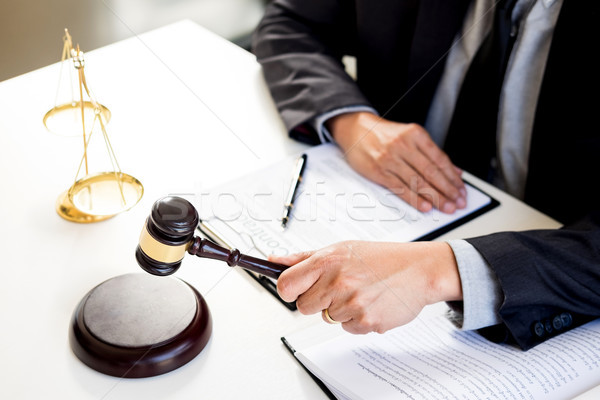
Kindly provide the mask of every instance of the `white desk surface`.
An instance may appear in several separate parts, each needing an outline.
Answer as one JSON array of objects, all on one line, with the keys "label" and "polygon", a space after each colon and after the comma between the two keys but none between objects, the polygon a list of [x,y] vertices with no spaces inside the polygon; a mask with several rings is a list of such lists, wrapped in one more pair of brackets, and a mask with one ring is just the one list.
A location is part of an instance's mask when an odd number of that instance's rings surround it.
[{"label": "white desk surface", "polygon": [[[0,281],[0,361],[0,398],[5,399],[238,399],[326,399],[324,394],[286,350],[279,338],[313,323],[321,323],[320,315],[306,316],[288,310],[244,272],[215,261],[186,258],[177,275],[197,288],[206,300],[213,316],[213,333],[208,345],[193,361],[174,371],[153,378],[123,379],[102,375],[81,363],[69,349],[68,332],[72,312],[85,294],[98,284],[117,275],[141,271],[133,257],[140,231],[151,207],[158,198],[168,194],[193,193],[274,162],[285,155],[299,152],[305,147],[287,138],[254,56],[189,21],[183,21],[85,54],[87,81],[96,98],[113,112],[107,130],[123,171],[141,180],[146,190],[141,202],[129,211],[95,224],[76,224],[60,218],[54,210],[56,198],[72,184],[82,152],[81,139],[50,134],[41,123],[45,113],[53,107],[60,68],[58,63],[0,83],[0,203],[2,274]],[[554,221],[480,181],[476,182],[503,204],[499,208],[445,235],[444,238],[472,236],[507,229],[516,230],[557,226]]]}]

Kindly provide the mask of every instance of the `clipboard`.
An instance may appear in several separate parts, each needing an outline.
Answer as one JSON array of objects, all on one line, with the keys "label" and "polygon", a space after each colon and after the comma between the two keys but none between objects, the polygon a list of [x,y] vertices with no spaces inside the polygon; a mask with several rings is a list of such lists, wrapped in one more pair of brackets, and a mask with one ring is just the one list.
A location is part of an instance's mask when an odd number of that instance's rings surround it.
[{"label": "clipboard", "polygon": [[430,241],[484,214],[500,205],[499,201],[465,179],[461,179],[466,183],[479,192],[489,197],[490,201],[488,204],[466,215],[461,218],[450,223],[442,226],[438,229],[433,231],[412,241]]},{"label": "clipboard", "polygon": [[[270,293],[275,297],[286,307],[292,311],[298,310],[295,302],[286,302],[278,295],[275,281],[270,278],[248,270],[243,270],[247,273]],[[197,230],[201,235],[214,242],[231,250],[235,247],[225,236],[208,223],[200,220]],[[258,249],[256,249],[266,260],[267,256],[263,252]]]}]

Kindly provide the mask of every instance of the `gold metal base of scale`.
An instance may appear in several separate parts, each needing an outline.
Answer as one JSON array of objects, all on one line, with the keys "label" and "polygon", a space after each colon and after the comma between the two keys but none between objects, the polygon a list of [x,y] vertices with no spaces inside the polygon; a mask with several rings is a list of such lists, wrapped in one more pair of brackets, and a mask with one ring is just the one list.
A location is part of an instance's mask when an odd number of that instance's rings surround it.
[{"label": "gold metal base of scale", "polygon": [[85,223],[91,223],[103,221],[131,208],[138,203],[143,194],[143,186],[139,180],[127,174],[120,172],[105,172],[84,177],[79,180],[70,188],[59,196],[56,203],[56,212],[63,218],[72,222]]}]

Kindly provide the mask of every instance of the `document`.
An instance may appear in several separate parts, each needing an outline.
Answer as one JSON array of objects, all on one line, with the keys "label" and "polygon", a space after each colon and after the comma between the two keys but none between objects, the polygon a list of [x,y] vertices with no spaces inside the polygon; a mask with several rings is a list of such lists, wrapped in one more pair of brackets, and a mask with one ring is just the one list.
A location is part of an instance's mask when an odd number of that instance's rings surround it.
[{"label": "document", "polygon": [[444,214],[435,209],[427,213],[418,212],[389,190],[368,180],[353,170],[348,164],[339,148],[332,144],[323,144],[306,150],[307,159],[301,185],[298,189],[290,219],[285,230],[281,226],[281,217],[286,197],[289,193],[290,177],[297,159],[297,155],[231,182],[198,193],[194,201],[204,223],[211,226],[223,243],[233,245],[241,251],[257,256],[282,255],[301,251],[321,248],[333,243],[345,240],[361,240],[407,242],[417,240],[431,239],[485,212],[498,204],[493,198],[467,183],[467,208],[458,211],[451,215]]},{"label": "document", "polygon": [[284,342],[302,364],[328,387],[335,398],[356,400],[395,399],[431,400],[436,399],[542,399],[547,400],[570,399],[600,384],[600,320],[594,321],[555,337],[525,352],[513,346],[493,343],[474,332],[457,330],[443,313],[436,312],[431,315],[420,316],[410,323],[382,334],[352,335],[343,331],[338,325],[321,324],[282,338]]}]

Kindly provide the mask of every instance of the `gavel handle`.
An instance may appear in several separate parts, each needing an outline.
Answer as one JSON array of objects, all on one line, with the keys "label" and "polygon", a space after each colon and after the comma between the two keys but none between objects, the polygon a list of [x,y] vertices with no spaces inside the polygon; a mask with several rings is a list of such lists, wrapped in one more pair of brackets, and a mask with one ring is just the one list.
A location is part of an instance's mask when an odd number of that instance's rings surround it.
[{"label": "gavel handle", "polygon": [[192,243],[188,249],[188,253],[199,257],[219,260],[224,261],[231,267],[237,266],[266,276],[275,279],[289,266],[275,263],[265,260],[242,254],[238,249],[226,249],[205,238],[195,237]]}]

